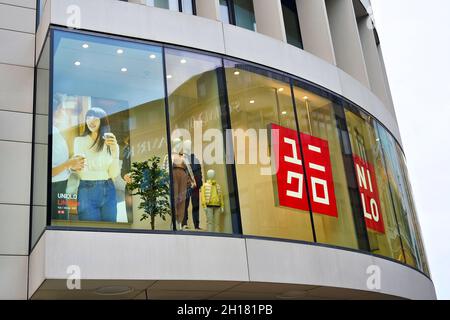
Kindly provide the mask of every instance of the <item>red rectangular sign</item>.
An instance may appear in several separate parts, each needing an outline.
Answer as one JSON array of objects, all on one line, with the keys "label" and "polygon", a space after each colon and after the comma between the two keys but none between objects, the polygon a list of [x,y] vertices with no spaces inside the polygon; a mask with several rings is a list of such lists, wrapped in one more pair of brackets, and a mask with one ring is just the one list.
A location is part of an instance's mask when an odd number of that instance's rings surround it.
[{"label": "red rectangular sign", "polygon": [[355,166],[357,181],[360,193],[365,220],[367,228],[380,233],[385,233],[384,224],[381,209],[379,196],[374,166],[355,155],[353,157]]},{"label": "red rectangular sign", "polygon": [[314,213],[338,217],[331,165],[329,149],[327,141],[314,137],[305,134],[301,134],[302,146],[304,157],[303,159],[301,155],[300,145],[297,131],[272,124],[271,127],[272,150],[277,171],[276,176],[278,204],[282,206],[300,210],[309,211],[308,198],[307,200],[305,169],[308,177],[308,189],[311,199],[312,210]]},{"label": "red rectangular sign", "polygon": [[311,199],[312,212],[331,216],[338,217],[331,163],[328,142],[324,140],[305,134],[301,134],[301,139],[303,152],[306,168],[306,172],[309,179],[309,192]]}]

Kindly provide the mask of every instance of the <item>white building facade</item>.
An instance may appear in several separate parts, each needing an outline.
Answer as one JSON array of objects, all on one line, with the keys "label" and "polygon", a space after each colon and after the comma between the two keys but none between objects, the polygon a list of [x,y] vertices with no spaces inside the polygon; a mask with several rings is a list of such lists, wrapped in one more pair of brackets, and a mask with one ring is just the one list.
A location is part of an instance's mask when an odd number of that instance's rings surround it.
[{"label": "white building facade", "polygon": [[1,152],[0,215],[0,299],[436,299],[408,177],[400,135],[376,29],[372,20],[369,0],[129,0],[0,0],[0,69],[0,148]]}]

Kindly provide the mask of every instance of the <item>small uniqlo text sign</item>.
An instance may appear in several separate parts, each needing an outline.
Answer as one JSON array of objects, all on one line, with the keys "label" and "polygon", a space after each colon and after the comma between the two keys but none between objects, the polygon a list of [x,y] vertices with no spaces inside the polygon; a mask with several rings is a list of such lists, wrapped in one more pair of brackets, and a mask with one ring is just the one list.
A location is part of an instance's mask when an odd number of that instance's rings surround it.
[{"label": "small uniqlo text sign", "polygon": [[381,209],[379,196],[374,166],[355,155],[353,157],[355,166],[357,181],[361,198],[363,211],[367,228],[380,233],[385,233],[384,224]]},{"label": "small uniqlo text sign", "polygon": [[338,217],[329,150],[328,142],[324,140],[301,133],[302,146],[304,158],[301,157],[300,145],[297,131],[272,124],[271,127],[272,151],[277,171],[276,176],[276,186],[278,205],[300,210],[309,211],[306,189],[306,175],[308,178],[308,189],[311,200],[312,211],[317,214],[321,214],[334,217]]}]

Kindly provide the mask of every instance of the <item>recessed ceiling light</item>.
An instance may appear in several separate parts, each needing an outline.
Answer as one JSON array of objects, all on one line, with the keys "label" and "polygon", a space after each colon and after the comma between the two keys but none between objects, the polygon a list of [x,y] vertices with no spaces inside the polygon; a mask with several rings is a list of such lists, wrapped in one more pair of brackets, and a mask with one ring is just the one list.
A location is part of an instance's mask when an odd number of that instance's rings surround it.
[{"label": "recessed ceiling light", "polygon": [[86,44],[84,44],[81,46],[85,49],[89,48],[89,45],[85,43]]},{"label": "recessed ceiling light", "polygon": [[279,88],[278,90],[279,92],[283,92],[284,90],[284,88]]},{"label": "recessed ceiling light", "polygon": [[250,100],[249,102],[250,104],[254,104],[255,102],[255,100]]},{"label": "recessed ceiling light", "polygon": [[239,71],[235,71],[234,74],[234,75],[238,76],[236,75],[240,75],[240,72]]},{"label": "recessed ceiling light", "polygon": [[151,59],[155,59],[156,57],[156,55],[154,54],[152,54],[148,57]]},{"label": "recessed ceiling light", "polygon": [[283,115],[287,115],[287,111],[283,111],[282,114]]},{"label": "recessed ceiling light", "polygon": [[128,69],[124,67],[125,68],[121,68],[122,73],[123,72],[127,72],[128,70]]},{"label": "recessed ceiling light", "polygon": [[117,54],[123,54],[124,52],[124,50],[123,49],[119,49],[115,52],[117,52]]},{"label": "recessed ceiling light", "polygon": [[181,58],[180,63],[185,64],[187,63],[187,60],[186,59],[182,59]]},{"label": "recessed ceiling light", "polygon": [[77,61],[75,62],[74,63],[75,66],[80,66],[81,64],[81,62],[79,61]]},{"label": "recessed ceiling light", "polygon": [[167,79],[172,79],[172,75],[167,75]]}]

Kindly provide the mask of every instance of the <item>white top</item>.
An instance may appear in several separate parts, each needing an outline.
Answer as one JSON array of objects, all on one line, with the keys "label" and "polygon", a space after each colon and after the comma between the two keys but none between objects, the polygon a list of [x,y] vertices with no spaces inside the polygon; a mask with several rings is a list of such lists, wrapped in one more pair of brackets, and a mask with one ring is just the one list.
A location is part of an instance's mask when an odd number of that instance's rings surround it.
[{"label": "white top", "polygon": [[[52,152],[52,168],[58,167],[69,160],[69,152],[66,140],[65,139],[60,132],[59,129],[53,126],[52,133],[53,137]],[[52,178],[52,182],[59,182],[68,180],[70,174],[70,170],[66,169],[57,175]]]},{"label": "white top", "polygon": [[79,174],[81,180],[90,181],[96,181],[114,179],[120,174],[119,148],[117,148],[116,154],[109,154],[105,143],[103,150],[99,152],[94,151],[96,147],[92,148],[94,141],[89,135],[87,136],[76,138],[74,142],[74,155],[83,155],[86,159],[86,164],[84,170],[80,171]]}]

